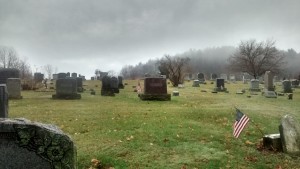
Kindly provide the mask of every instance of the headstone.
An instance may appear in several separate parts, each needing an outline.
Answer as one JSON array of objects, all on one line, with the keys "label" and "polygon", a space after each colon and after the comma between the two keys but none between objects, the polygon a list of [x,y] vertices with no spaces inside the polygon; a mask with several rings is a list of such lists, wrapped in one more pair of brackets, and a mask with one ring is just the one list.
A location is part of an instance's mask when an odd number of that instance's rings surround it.
[{"label": "headstone", "polygon": [[267,98],[277,98],[277,94],[273,91],[269,91],[265,90],[264,92],[264,96]]},{"label": "headstone", "polygon": [[118,76],[118,88],[120,89],[124,89],[123,81],[123,77],[122,76]]},{"label": "headstone", "polygon": [[172,95],[175,96],[179,96],[179,91],[173,91]]},{"label": "headstone", "polygon": [[70,72],[67,72],[66,75],[66,77],[70,77]]},{"label": "headstone", "polygon": [[229,76],[229,80],[233,82],[237,81],[236,80],[236,78],[234,74],[230,74]]},{"label": "headstone", "polygon": [[171,100],[171,95],[167,93],[167,85],[166,80],[165,78],[155,77],[151,77],[149,78],[145,78],[144,81],[144,93],[140,94],[139,95],[140,99],[143,100],[159,100],[166,101]]},{"label": "headstone", "polygon": [[77,84],[77,92],[83,92],[83,79],[79,77],[77,77],[76,79],[75,77]]},{"label": "headstone", "polygon": [[76,78],[77,78],[77,73],[74,73],[74,71],[71,75],[71,77]]},{"label": "headstone", "polygon": [[81,99],[81,95],[77,93],[77,83],[76,79],[72,78],[66,78],[64,79],[58,79],[56,82],[56,94],[52,95],[52,98],[55,99]]},{"label": "headstone", "polygon": [[300,126],[299,122],[295,118],[290,115],[286,115],[281,119],[281,123],[279,127],[280,134],[284,152],[293,155],[300,155]]},{"label": "headstone", "polygon": [[0,84],[6,84],[7,79],[10,78],[20,78],[20,74],[18,69],[12,68],[0,68]]},{"label": "headstone", "polygon": [[291,82],[293,84],[291,84],[293,88],[298,88],[299,86],[299,80],[298,79],[295,79],[291,80]]},{"label": "headstone", "polygon": [[7,81],[7,87],[8,95],[10,99],[22,99],[21,92],[21,82],[20,78],[8,78]]},{"label": "headstone", "polygon": [[211,75],[211,80],[215,80],[217,78],[217,74],[213,73]]},{"label": "headstone", "polygon": [[292,85],[291,81],[287,80],[284,80],[282,83],[283,94],[284,93],[292,93],[293,92],[292,89]]},{"label": "headstone", "polygon": [[95,77],[91,77],[91,80],[95,80]]},{"label": "headstone", "polygon": [[102,83],[101,92],[101,96],[115,96],[114,91],[111,87],[111,78],[109,76],[106,76],[102,77]]},{"label": "headstone", "polygon": [[58,73],[58,74],[57,78],[60,79],[66,78],[67,76],[67,74],[65,73]]},{"label": "headstone", "polygon": [[221,78],[217,78],[215,84],[214,92],[215,91],[227,91],[227,89],[225,87],[225,80]]},{"label": "headstone", "polygon": [[55,81],[56,80],[58,79],[58,74],[53,74],[52,77]]},{"label": "headstone", "polygon": [[220,78],[225,80],[226,82],[228,78],[227,75],[228,74],[220,74]]},{"label": "headstone", "polygon": [[8,105],[9,107],[8,102],[8,94],[6,84],[0,84],[0,118],[8,118]]},{"label": "headstone", "polygon": [[103,80],[102,79],[103,77],[108,76],[108,72],[100,72],[100,76],[99,79],[97,77],[97,80]]},{"label": "headstone", "polygon": [[111,77],[111,89],[112,89],[114,93],[119,93],[119,82],[117,77]]},{"label": "headstone", "polygon": [[259,87],[259,80],[257,79],[251,79],[250,83],[250,87],[249,90],[252,91],[257,91],[257,92],[261,91]]},{"label": "headstone", "polygon": [[39,123],[35,123],[25,119],[6,119],[0,118],[0,150],[1,154],[0,159],[0,164],[1,168],[6,169],[59,169],[57,168],[66,169],[76,169],[76,148],[73,142],[69,136],[65,134],[57,127],[53,125],[43,124]]},{"label": "headstone", "polygon": [[202,73],[198,73],[197,76],[198,79],[201,84],[203,84],[205,81],[205,75]]},{"label": "headstone", "polygon": [[35,73],[34,74],[34,81],[37,82],[42,82],[44,78],[44,74],[40,73],[41,72],[37,72]]},{"label": "headstone", "polygon": [[274,91],[273,77],[274,77],[273,73],[270,71],[266,71],[265,74],[264,79],[265,89],[269,91]]},{"label": "headstone", "polygon": [[200,82],[198,81],[200,80],[194,80],[193,83],[192,87],[199,87]]}]

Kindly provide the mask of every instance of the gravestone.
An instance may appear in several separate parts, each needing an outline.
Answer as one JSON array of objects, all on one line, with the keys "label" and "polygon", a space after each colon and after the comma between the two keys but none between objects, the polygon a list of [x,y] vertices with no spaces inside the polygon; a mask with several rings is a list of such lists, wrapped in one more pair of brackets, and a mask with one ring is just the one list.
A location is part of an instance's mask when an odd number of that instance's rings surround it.
[{"label": "gravestone", "polygon": [[95,77],[91,77],[91,80],[95,80]]},{"label": "gravestone", "polygon": [[114,91],[111,87],[111,78],[107,76],[103,76],[105,77],[102,77],[102,83],[101,92],[101,96],[115,96]]},{"label": "gravestone", "polygon": [[211,80],[215,80],[217,78],[217,74],[213,73],[211,75]]},{"label": "gravestone", "polygon": [[25,119],[6,119],[0,118],[0,150],[1,154],[0,159],[0,164],[1,168],[6,169],[77,169],[76,162],[77,164],[76,155],[76,148],[73,142],[70,137],[65,134],[56,126],[47,124],[35,123]]},{"label": "gravestone", "polygon": [[220,79],[224,79],[224,81],[228,81],[226,80],[228,79],[227,74],[220,74]]},{"label": "gravestone", "polygon": [[67,74],[65,73],[58,73],[57,75],[57,79],[63,79],[67,77]]},{"label": "gravestone", "polygon": [[299,86],[299,80],[298,79],[295,79],[291,80],[292,85],[291,83],[292,87],[293,88],[298,88]]},{"label": "gravestone", "polygon": [[7,81],[7,87],[8,95],[10,99],[22,99],[21,92],[21,82],[20,78],[8,78]]},{"label": "gravestone", "polygon": [[71,77],[76,78],[77,78],[77,73],[73,73],[72,72]]},{"label": "gravestone", "polygon": [[229,80],[233,82],[237,81],[236,80],[236,78],[234,74],[230,74],[229,76]]},{"label": "gravestone", "polygon": [[284,80],[282,83],[283,94],[284,93],[293,93],[292,88],[292,86],[291,81],[287,80]]},{"label": "gravestone", "polygon": [[179,91],[173,91],[172,94],[174,96],[179,96]]},{"label": "gravestone", "polygon": [[77,83],[76,79],[72,78],[66,78],[64,79],[60,79],[56,80],[56,94],[52,95],[52,98],[55,99],[81,99],[81,95],[77,93]]},{"label": "gravestone", "polygon": [[123,81],[123,77],[122,76],[118,76],[118,88],[120,89],[124,89]]},{"label": "gravestone", "polygon": [[257,92],[261,91],[259,87],[259,80],[257,79],[251,79],[250,83],[250,87],[249,90],[252,91],[257,91]]},{"label": "gravestone", "polygon": [[273,82],[273,78],[274,76],[272,72],[270,71],[266,71],[264,77],[264,93],[265,97],[270,98],[277,98],[277,95],[274,90],[275,90]]},{"label": "gravestone", "polygon": [[139,94],[140,99],[143,100],[156,100],[167,101],[171,100],[171,95],[167,93],[167,85],[166,80],[165,78],[155,77],[144,78],[144,93]]},{"label": "gravestone", "polygon": [[219,92],[223,91],[227,91],[227,89],[225,87],[225,80],[221,78],[217,78],[215,84],[214,92],[215,91]]},{"label": "gravestone", "polygon": [[300,155],[300,124],[295,118],[290,115],[284,115],[286,116],[282,117],[281,122],[279,128],[280,133],[284,152],[293,155]]},{"label": "gravestone", "polygon": [[205,75],[202,73],[198,73],[197,76],[198,79],[201,84],[203,84],[205,81]]},{"label": "gravestone", "polygon": [[111,89],[112,89],[114,93],[119,93],[119,82],[117,77],[111,77],[111,82],[110,80],[111,84]]},{"label": "gravestone", "polygon": [[74,78],[76,79],[77,87],[77,92],[83,92],[83,79],[79,77],[76,77],[78,78]]},{"label": "gravestone", "polygon": [[52,76],[53,80],[57,80],[58,78],[58,74],[52,74]]},{"label": "gravestone", "polygon": [[34,74],[34,81],[37,82],[42,82],[44,78],[44,74],[40,73],[41,72],[37,72],[35,73]]},{"label": "gravestone", "polygon": [[20,78],[20,74],[18,69],[12,68],[0,68],[0,84],[6,84],[7,79],[10,78]]},{"label": "gravestone", "polygon": [[68,73],[67,71],[66,76],[66,77],[70,77],[71,76],[69,71]]},{"label": "gravestone", "polygon": [[199,80],[194,80],[193,83],[192,87],[199,87],[200,85],[199,86],[200,82]]},{"label": "gravestone", "polygon": [[8,105],[9,107],[8,102],[8,94],[6,84],[0,84],[0,118],[8,118]]}]

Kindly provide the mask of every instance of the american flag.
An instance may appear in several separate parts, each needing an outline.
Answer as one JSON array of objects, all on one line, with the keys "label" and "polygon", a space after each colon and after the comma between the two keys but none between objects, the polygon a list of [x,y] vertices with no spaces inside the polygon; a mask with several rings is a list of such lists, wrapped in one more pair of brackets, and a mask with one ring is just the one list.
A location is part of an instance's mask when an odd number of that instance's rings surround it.
[{"label": "american flag", "polygon": [[234,128],[233,135],[234,137],[238,138],[240,134],[250,119],[245,115],[238,109],[236,109],[236,120],[234,124]]}]

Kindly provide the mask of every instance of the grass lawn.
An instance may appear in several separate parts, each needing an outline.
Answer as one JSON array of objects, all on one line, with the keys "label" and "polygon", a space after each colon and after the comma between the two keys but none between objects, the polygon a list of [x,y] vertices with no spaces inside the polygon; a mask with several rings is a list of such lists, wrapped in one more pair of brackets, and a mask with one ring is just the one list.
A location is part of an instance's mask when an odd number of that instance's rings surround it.
[{"label": "grass lawn", "polygon": [[[82,94],[82,100],[55,100],[51,99],[52,92],[22,91],[23,100],[9,100],[9,118],[24,118],[38,122],[55,124],[72,137],[77,147],[77,158],[79,169],[86,169],[90,167],[92,159],[97,159],[106,165],[116,168],[155,168],[160,169],[167,168],[176,169],[185,168],[242,168],[300,168],[299,158],[291,157],[285,154],[256,150],[257,146],[260,142],[262,135],[256,125],[266,134],[278,133],[278,127],[281,117],[287,113],[292,115],[300,121],[300,89],[295,89],[293,100],[288,100],[286,95],[276,98],[265,98],[259,93],[248,98],[249,91],[242,95],[235,94],[238,89],[249,89],[249,84],[235,83],[225,84],[230,93],[210,93],[215,84],[200,84],[200,87],[191,87],[193,82],[185,82],[185,88],[175,88],[168,86],[169,93],[177,89],[180,93],[180,97],[172,97],[170,101],[141,101],[133,90],[132,86],[137,85],[137,81],[124,81],[127,85],[114,97],[104,97],[100,95],[101,81],[84,81],[86,91]],[[234,106],[236,106],[252,120],[236,140],[232,135],[232,127],[235,120],[235,111]],[[96,90],[96,95],[90,95],[89,88]],[[277,91],[281,91],[281,86],[277,86]],[[204,89],[208,92],[200,92]]]}]

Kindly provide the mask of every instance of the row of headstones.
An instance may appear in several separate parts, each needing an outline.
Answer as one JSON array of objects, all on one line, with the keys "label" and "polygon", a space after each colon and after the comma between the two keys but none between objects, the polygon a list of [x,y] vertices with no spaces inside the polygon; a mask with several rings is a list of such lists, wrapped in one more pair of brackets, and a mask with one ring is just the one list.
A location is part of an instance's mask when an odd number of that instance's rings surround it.
[{"label": "row of headstones", "polygon": [[[196,80],[199,80],[200,82],[201,83],[205,81],[205,74],[203,73],[198,73],[197,76]],[[218,78],[218,75],[214,73],[213,72],[210,76],[210,80],[214,80]],[[226,74],[220,74],[220,78],[225,80],[226,82],[228,79],[228,75]],[[229,80],[231,81],[235,81],[236,78],[235,75],[231,74],[229,76]],[[188,78],[189,80],[193,78],[193,74],[188,74]]]},{"label": "row of headstones", "polygon": [[119,89],[124,89],[123,81],[123,77],[121,76],[116,77],[104,76],[101,81],[102,81],[101,94],[103,96],[115,96],[115,93],[119,93]]},{"label": "row of headstones", "polygon": [[66,72],[68,73],[63,73],[53,74],[52,76],[54,80],[60,79],[63,78],[71,78],[69,77],[74,78],[82,78],[82,80],[86,80],[85,77],[85,76],[79,74],[77,77],[77,73],[74,73],[70,74],[70,72]]}]

